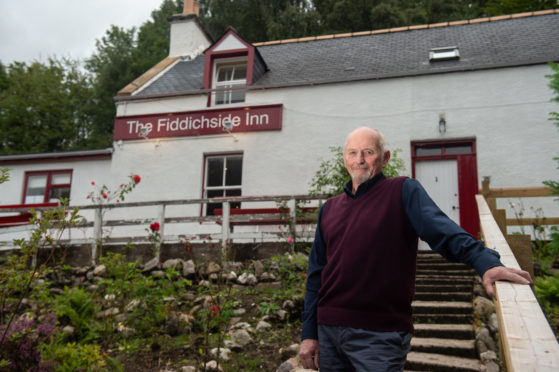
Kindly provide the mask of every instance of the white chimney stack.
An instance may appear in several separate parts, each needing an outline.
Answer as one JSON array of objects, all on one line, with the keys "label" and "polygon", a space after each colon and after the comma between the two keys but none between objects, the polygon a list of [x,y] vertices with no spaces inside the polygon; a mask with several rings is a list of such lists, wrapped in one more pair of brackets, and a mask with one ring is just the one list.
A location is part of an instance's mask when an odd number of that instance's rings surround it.
[{"label": "white chimney stack", "polygon": [[212,44],[211,38],[204,29],[199,20],[199,2],[192,0],[184,0],[183,14],[173,15],[168,19],[171,23],[170,32],[170,42],[169,57],[181,56],[193,58],[200,54]]}]

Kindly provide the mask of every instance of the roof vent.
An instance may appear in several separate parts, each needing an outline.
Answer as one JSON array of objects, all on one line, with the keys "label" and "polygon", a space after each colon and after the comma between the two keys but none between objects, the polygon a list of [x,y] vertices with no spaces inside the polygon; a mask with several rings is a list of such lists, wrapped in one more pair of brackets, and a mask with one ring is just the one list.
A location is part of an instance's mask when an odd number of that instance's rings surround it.
[{"label": "roof vent", "polygon": [[429,53],[429,59],[431,62],[436,61],[459,59],[460,57],[458,47],[452,46],[453,47],[432,48]]}]

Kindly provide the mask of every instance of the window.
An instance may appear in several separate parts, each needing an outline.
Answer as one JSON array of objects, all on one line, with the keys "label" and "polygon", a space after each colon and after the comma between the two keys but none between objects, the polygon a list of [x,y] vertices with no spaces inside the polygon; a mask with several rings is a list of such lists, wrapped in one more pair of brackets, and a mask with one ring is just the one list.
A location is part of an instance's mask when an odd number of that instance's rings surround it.
[{"label": "window", "polygon": [[246,80],[247,72],[247,66],[246,62],[240,62],[228,62],[216,64],[215,83],[215,105],[236,103],[245,101]]},{"label": "window", "polygon": [[[234,155],[217,155],[207,156],[205,162],[205,184],[204,197],[209,198],[231,196],[241,196],[242,172],[242,155],[236,154]],[[205,210],[206,215],[214,215],[214,210],[218,208],[222,208],[222,204],[218,203],[207,203]],[[231,203],[231,208],[239,208],[241,203]]]},{"label": "window", "polygon": [[436,61],[459,59],[460,57],[458,47],[454,46],[450,47],[436,48],[431,49],[429,54],[429,58],[431,62]]},{"label": "window", "polygon": [[61,171],[51,171],[27,172],[25,176],[25,185],[24,204],[51,202],[55,202],[63,198],[69,199],[70,195],[70,191],[72,174],[72,170],[65,170]]}]

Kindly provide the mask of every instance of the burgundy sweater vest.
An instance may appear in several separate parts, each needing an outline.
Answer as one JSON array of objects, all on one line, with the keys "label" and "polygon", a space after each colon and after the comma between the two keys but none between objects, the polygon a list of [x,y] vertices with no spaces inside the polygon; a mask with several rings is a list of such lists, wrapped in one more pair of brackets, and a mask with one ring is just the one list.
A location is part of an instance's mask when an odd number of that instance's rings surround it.
[{"label": "burgundy sweater vest", "polygon": [[383,178],[374,184],[371,189],[355,199],[344,193],[329,200],[325,205],[321,222],[321,229],[326,246],[327,263],[322,272],[322,284],[319,293],[317,313],[319,324],[358,328],[376,331],[404,331],[413,332],[412,312],[411,303],[414,297],[417,248],[417,235],[406,217],[402,203],[401,190],[404,177]]}]

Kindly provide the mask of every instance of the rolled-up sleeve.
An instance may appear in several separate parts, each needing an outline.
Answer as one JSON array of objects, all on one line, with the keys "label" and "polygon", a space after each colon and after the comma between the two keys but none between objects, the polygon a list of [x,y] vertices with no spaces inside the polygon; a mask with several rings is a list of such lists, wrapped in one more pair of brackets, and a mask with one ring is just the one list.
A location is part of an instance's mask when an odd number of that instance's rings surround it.
[{"label": "rolled-up sleeve", "polygon": [[406,215],[419,237],[427,243],[434,250],[450,261],[461,262],[471,267],[481,276],[489,269],[496,266],[502,266],[497,252],[484,246],[482,242],[476,239],[464,230],[440,210],[417,180],[409,178],[404,181],[402,188],[402,199]]}]

